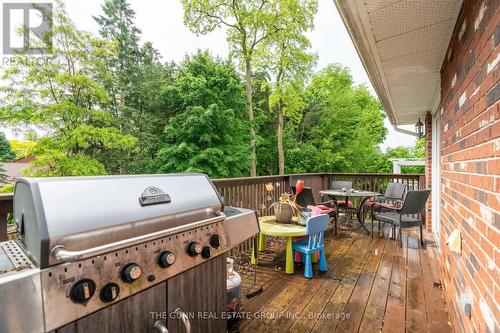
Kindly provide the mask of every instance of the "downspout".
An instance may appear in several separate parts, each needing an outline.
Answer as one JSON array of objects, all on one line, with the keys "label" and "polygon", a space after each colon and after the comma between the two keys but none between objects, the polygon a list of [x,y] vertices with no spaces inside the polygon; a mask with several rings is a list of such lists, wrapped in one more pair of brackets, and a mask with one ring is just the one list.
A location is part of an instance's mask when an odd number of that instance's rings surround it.
[{"label": "downspout", "polygon": [[420,135],[418,133],[408,130],[402,129],[397,127],[397,125],[391,122],[391,126],[392,125],[394,130],[400,133],[401,133],[414,136],[418,138],[420,138]]}]

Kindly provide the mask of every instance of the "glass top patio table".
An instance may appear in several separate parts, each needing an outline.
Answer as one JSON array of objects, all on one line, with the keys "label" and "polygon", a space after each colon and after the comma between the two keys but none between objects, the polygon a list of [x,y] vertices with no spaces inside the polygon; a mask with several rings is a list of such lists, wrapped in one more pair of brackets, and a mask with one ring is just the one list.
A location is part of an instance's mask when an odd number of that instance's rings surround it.
[{"label": "glass top patio table", "polygon": [[[318,192],[322,195],[333,197],[345,197],[347,202],[349,197],[361,197],[360,203],[358,208],[351,208],[350,211],[355,210],[360,226],[364,229],[367,234],[371,234],[366,226],[365,227],[364,213],[363,211],[365,203],[369,198],[382,195],[381,193],[369,191],[357,190],[347,190],[323,190]],[[337,216],[338,214],[338,205],[337,207]],[[342,208],[348,210],[350,208]]]},{"label": "glass top patio table", "polygon": [[323,190],[318,192],[320,193],[320,194],[329,196],[333,196],[354,197],[372,197],[381,195],[381,193],[369,191],[353,190],[355,191],[345,190],[347,191],[337,190]]}]

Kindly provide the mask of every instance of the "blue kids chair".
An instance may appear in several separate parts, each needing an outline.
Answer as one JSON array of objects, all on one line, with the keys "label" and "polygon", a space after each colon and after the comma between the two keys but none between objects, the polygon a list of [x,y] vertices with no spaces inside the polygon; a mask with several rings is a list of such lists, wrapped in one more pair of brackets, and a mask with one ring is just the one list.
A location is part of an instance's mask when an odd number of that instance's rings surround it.
[{"label": "blue kids chair", "polygon": [[293,250],[302,253],[305,258],[305,269],[304,276],[307,278],[313,278],[312,263],[312,259],[311,255],[319,251],[320,255],[320,271],[325,272],[327,271],[327,265],[324,250],[324,232],[328,226],[328,214],[323,214],[311,217],[306,222],[306,231],[309,239],[297,242],[292,245]]}]

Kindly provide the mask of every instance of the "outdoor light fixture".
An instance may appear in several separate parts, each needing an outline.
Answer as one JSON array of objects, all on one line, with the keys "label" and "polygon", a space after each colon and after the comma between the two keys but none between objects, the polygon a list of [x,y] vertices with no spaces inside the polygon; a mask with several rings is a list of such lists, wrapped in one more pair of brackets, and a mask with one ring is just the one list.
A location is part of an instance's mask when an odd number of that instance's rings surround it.
[{"label": "outdoor light fixture", "polygon": [[423,128],[424,130],[424,124],[421,122],[420,117],[415,125],[416,132],[420,138],[421,137],[422,137],[424,133]]}]

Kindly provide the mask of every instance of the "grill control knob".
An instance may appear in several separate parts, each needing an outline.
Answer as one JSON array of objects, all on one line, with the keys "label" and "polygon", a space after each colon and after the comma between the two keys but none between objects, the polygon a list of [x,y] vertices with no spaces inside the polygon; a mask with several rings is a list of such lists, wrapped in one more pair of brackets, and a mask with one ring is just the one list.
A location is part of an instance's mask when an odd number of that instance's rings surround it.
[{"label": "grill control knob", "polygon": [[210,245],[214,248],[218,248],[220,245],[220,236],[217,234],[213,234],[212,236],[211,234],[209,241]]},{"label": "grill control knob", "polygon": [[142,274],[142,270],[140,266],[134,263],[131,263],[127,265],[122,269],[122,273],[121,275],[123,280],[130,283],[135,281],[135,280],[139,279]]},{"label": "grill control knob", "polygon": [[81,279],[74,284],[71,288],[70,293],[70,297],[74,302],[79,303],[83,303],[87,301],[92,297],[95,292],[96,288],[96,284],[90,279]]},{"label": "grill control knob", "polygon": [[210,258],[211,254],[210,252],[211,250],[209,246],[204,246],[206,247],[203,247],[201,254],[204,259],[206,259]]},{"label": "grill control knob", "polygon": [[175,263],[176,258],[175,254],[169,251],[165,251],[161,253],[158,258],[158,263],[162,268],[166,268]]},{"label": "grill control knob", "polygon": [[194,241],[193,241],[188,245],[187,249],[187,253],[191,256],[194,256],[199,255],[202,251],[203,247],[201,244]]},{"label": "grill control knob", "polygon": [[100,297],[103,302],[109,302],[113,301],[118,297],[119,293],[119,286],[115,283],[109,283],[102,287],[100,294]]}]

